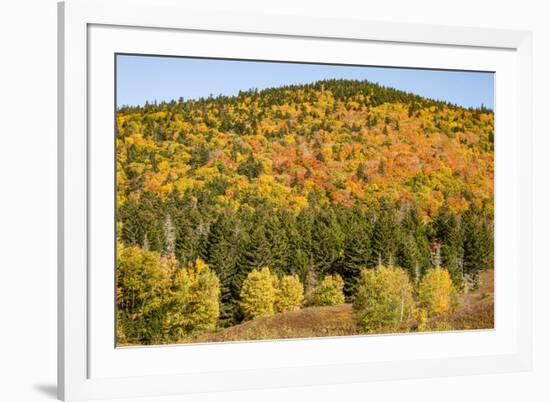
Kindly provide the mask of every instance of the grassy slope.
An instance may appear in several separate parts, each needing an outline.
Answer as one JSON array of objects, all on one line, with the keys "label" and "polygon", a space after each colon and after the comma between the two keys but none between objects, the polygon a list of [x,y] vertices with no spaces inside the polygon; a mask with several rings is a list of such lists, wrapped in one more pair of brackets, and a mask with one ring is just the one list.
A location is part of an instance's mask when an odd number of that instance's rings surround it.
[{"label": "grassy slope", "polygon": [[[213,342],[276,339],[301,338],[330,336],[357,335],[362,333],[353,322],[351,303],[327,307],[309,307],[293,312],[281,313],[271,317],[250,321],[216,332],[204,334],[185,342]],[[493,292],[494,286],[493,269],[482,273],[480,289],[459,297],[459,307],[452,313],[447,316],[438,317],[430,322],[431,330],[451,330],[488,329],[494,327],[494,303]],[[409,327],[402,329],[404,333],[415,329],[416,322],[409,322]],[[378,333],[388,332],[383,330]]]}]

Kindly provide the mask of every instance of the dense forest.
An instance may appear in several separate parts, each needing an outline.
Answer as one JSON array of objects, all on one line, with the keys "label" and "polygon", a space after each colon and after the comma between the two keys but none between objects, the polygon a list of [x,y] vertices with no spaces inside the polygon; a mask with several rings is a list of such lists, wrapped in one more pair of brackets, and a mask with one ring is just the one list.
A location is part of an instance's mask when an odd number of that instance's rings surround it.
[{"label": "dense forest", "polygon": [[[365,272],[382,267],[401,267],[413,287],[420,284],[429,273],[443,266],[457,293],[477,289],[480,271],[493,268],[493,205],[494,139],[493,112],[485,108],[468,109],[363,81],[329,80],[309,84],[240,92],[237,96],[222,96],[118,108],[116,123],[117,280],[118,342],[122,344],[142,344],[178,342],[193,334],[230,327],[250,319],[244,294],[254,279],[258,283],[271,276],[289,296],[278,311],[276,298],[272,314],[302,305],[320,305],[312,295],[328,280],[342,283],[343,303],[358,303],[357,291],[376,279]],[[301,292],[305,301],[288,301]],[[401,295],[401,320],[404,301]]]}]

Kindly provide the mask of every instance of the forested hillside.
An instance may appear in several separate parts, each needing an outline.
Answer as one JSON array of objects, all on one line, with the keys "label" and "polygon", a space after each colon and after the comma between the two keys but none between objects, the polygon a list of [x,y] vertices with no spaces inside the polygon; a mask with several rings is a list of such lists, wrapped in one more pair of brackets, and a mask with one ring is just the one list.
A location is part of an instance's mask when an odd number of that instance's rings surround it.
[{"label": "forested hillside", "polygon": [[[381,266],[403,266],[413,284],[419,283],[431,267],[446,267],[457,291],[476,287],[479,270],[493,268],[493,204],[494,140],[493,111],[484,108],[467,109],[363,81],[331,80],[312,84],[242,92],[236,97],[223,96],[119,108],[116,121],[117,189],[117,233],[118,243],[117,292],[119,342],[140,343],[173,342],[185,335],[237,324],[247,318],[241,302],[242,283],[253,270],[268,267],[274,277],[297,277],[307,297],[325,277],[342,277],[345,301],[352,302],[361,271]],[[184,317],[169,307],[183,302],[175,295],[185,285],[186,295],[202,295],[205,289],[222,302]]]}]

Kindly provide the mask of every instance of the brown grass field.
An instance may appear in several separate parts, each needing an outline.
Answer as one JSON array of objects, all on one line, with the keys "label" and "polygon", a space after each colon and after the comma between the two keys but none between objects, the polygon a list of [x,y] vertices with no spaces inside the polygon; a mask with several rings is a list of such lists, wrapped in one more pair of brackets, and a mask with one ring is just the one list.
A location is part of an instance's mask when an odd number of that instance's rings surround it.
[{"label": "brown grass field", "polygon": [[[198,343],[278,339],[305,338],[335,336],[349,336],[365,334],[358,329],[352,317],[352,308],[351,303],[326,307],[309,307],[293,312],[280,313],[271,317],[249,321],[223,330],[202,334],[194,338],[182,340],[182,343]],[[494,270],[487,270],[481,274],[479,289],[459,296],[458,306],[450,313],[431,319],[425,332],[438,331],[449,331],[479,329],[494,329]],[[383,333],[410,332],[417,332],[417,324],[416,320],[410,320],[401,329],[382,330],[374,332],[368,334]]]}]

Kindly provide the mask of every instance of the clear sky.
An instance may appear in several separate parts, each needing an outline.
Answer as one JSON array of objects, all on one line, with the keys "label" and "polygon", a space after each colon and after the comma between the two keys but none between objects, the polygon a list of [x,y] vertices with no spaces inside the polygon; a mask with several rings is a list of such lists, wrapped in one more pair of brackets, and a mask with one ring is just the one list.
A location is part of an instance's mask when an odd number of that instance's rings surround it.
[{"label": "clear sky", "polygon": [[196,59],[177,57],[159,57],[124,55],[117,55],[117,105],[141,105],[147,102],[176,100],[180,97],[191,99],[213,95],[235,95],[241,90],[270,88],[291,84],[311,83],[323,79],[339,78],[365,80],[396,88],[434,99],[444,100],[467,107],[476,107],[482,104],[490,108],[494,108],[494,74],[485,72],[470,72],[374,67],[263,62],[249,61]]}]

